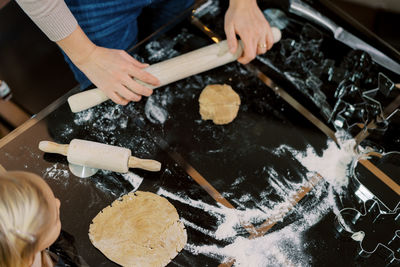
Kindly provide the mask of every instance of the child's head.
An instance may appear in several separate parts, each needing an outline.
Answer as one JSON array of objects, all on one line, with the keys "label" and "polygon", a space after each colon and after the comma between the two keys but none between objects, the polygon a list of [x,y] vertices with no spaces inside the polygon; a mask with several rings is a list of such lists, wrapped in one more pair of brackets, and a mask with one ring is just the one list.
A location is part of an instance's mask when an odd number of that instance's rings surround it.
[{"label": "child's head", "polygon": [[60,200],[56,199],[52,191],[45,181],[40,177],[34,174],[26,172],[10,171],[11,172],[0,171],[0,259],[2,259],[0,266],[24,267],[32,264],[35,254],[50,246],[57,238],[60,232],[61,227],[59,217]]}]

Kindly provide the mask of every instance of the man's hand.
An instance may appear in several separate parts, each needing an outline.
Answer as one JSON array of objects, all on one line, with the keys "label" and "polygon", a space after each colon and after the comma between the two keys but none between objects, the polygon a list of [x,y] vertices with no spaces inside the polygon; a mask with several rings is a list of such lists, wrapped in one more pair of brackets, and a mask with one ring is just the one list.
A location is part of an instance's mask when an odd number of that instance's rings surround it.
[{"label": "man's hand", "polygon": [[259,8],[255,0],[230,0],[230,4],[225,16],[225,31],[229,47],[231,53],[235,53],[238,45],[236,36],[238,34],[244,45],[244,51],[242,56],[238,60],[241,64],[246,64],[255,58],[257,54],[262,54],[271,48],[274,42],[270,26],[268,22]]},{"label": "man's hand", "polygon": [[141,63],[122,50],[109,49],[97,46],[90,41],[80,27],[78,26],[76,30],[69,36],[56,43],[61,47],[71,60],[90,80],[94,84],[100,89],[103,90],[108,97],[118,104],[125,105],[131,101],[139,101],[142,96],[151,96],[152,90],[140,84],[133,79],[136,78],[150,85],[159,85],[159,80],[144,70],[148,65]]}]

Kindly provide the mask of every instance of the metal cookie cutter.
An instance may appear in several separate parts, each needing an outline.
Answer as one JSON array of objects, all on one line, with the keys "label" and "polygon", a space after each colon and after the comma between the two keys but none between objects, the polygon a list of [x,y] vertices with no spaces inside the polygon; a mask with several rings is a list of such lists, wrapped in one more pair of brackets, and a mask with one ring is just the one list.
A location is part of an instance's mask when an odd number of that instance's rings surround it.
[{"label": "metal cookie cutter", "polygon": [[343,208],[336,217],[335,223],[335,227],[337,231],[350,239],[359,242],[360,247],[359,254],[362,257],[368,257],[375,253],[383,256],[388,266],[400,264],[400,199],[399,195],[400,169],[400,152],[391,152],[382,154],[377,152],[369,152],[354,160],[351,169],[352,177],[350,187],[358,201],[362,204],[361,211],[354,208]]},{"label": "metal cookie cutter", "polygon": [[395,109],[387,113],[386,114],[382,107],[388,102],[398,96],[400,91],[395,89],[395,84],[386,76],[382,73],[378,73],[378,87],[371,90],[365,90],[356,86],[354,82],[350,79],[346,79],[341,82],[336,90],[335,95],[337,101],[330,118],[337,127],[348,129],[358,128],[361,126],[365,128],[371,121],[376,120],[373,129],[367,129],[373,131],[377,134],[384,134],[388,127],[389,121],[398,116],[399,109]]},{"label": "metal cookie cutter", "polygon": [[353,161],[351,168],[351,177],[350,188],[361,203],[373,199],[379,202],[381,208],[388,212],[393,212],[400,207],[400,152],[393,151],[388,153],[370,152],[361,156],[357,159]]},{"label": "metal cookie cutter", "polygon": [[375,253],[376,253],[383,257],[388,266],[394,266],[400,264],[400,208],[398,208],[393,212],[385,212],[381,210],[379,203],[375,200],[367,200],[363,205],[363,213],[353,208],[343,208],[336,217],[335,223],[335,227],[338,232],[346,236],[359,243],[360,248],[358,254],[362,257],[368,257]]},{"label": "metal cookie cutter", "polygon": [[78,177],[83,178],[87,178],[92,176],[97,173],[98,169],[85,166],[77,165],[78,164],[69,163],[69,168],[72,174],[73,174]]}]

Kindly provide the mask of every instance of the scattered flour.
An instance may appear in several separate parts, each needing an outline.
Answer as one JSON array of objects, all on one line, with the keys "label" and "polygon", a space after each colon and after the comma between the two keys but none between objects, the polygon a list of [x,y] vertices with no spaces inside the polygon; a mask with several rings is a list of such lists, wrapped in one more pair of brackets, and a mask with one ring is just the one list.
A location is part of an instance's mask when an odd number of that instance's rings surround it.
[{"label": "scattered flour", "polygon": [[298,154],[296,158],[310,171],[319,173],[323,178],[327,181],[339,192],[340,192],[348,185],[351,165],[354,159],[357,159],[357,155],[354,150],[355,142],[354,140],[349,140],[342,144],[339,149],[335,142],[331,141],[328,142],[328,147],[323,153],[322,157],[318,157],[315,152],[311,147],[308,148],[306,153],[302,155]]},{"label": "scattered flour", "polygon": [[[227,241],[229,245],[223,246],[188,243],[184,249],[195,255],[202,254],[223,262],[235,261],[234,266],[256,267],[273,266],[312,266],[312,259],[304,250],[307,245],[303,238],[306,231],[318,222],[329,212],[339,215],[338,198],[348,184],[349,166],[357,156],[353,150],[355,142],[349,141],[342,142],[340,150],[333,141],[328,141],[327,148],[323,151],[322,156],[318,156],[315,150],[310,147],[303,153],[283,144],[272,152],[277,155],[291,153],[292,157],[300,162],[309,171],[300,183],[284,181],[272,167],[265,167],[262,173],[267,175],[273,190],[280,196],[281,200],[272,201],[268,196],[269,192],[263,190],[260,194],[261,200],[255,201],[256,207],[247,209],[245,203],[252,201],[252,196],[246,193],[231,200],[238,209],[230,209],[218,203],[211,205],[198,200],[191,199],[183,194],[175,194],[160,188],[157,193],[163,196],[203,211],[214,217],[217,221],[216,230],[206,229],[183,217],[182,221],[187,227],[218,240]],[[271,224],[282,221],[291,213],[292,222],[280,229],[266,234],[260,237],[251,239],[240,236],[241,225],[249,222],[256,225],[269,220]],[[295,200],[296,196],[302,189],[310,186],[310,179],[315,176],[318,172],[324,179],[315,185],[308,195],[312,196],[300,205]],[[244,177],[239,177],[231,184],[231,189],[236,191],[244,180]],[[353,238],[362,238],[361,235]]]},{"label": "scattered flour", "polygon": [[62,182],[66,187],[68,184],[69,179],[68,179],[70,175],[69,170],[65,169],[63,169],[64,165],[57,163],[55,163],[55,164],[47,168],[46,169],[43,173],[43,177],[46,179],[47,178],[55,180]]},{"label": "scattered flour", "polygon": [[153,96],[152,96],[148,98],[148,99],[145,106],[145,114],[148,120],[156,124],[162,124],[167,120],[168,114],[167,110],[165,109],[161,106],[156,103]]},{"label": "scattered flour", "polygon": [[[235,262],[235,266],[247,266],[251,267],[268,266],[307,266],[307,260],[300,257],[293,257],[293,255],[298,255],[303,254],[302,241],[302,232],[297,230],[295,226],[289,226],[287,227],[264,236],[254,239],[249,239],[242,237],[237,237],[233,243],[224,247],[219,247],[215,245],[206,246],[198,246],[191,244],[187,244],[185,249],[196,255],[200,254],[204,254],[222,261],[227,262],[233,259]],[[289,246],[291,251],[287,251]]]},{"label": "scattered flour", "polygon": [[[71,128],[75,130],[69,134],[65,132],[62,136],[66,143],[70,142],[71,139],[81,136],[85,139],[116,146],[125,147],[131,149],[133,153],[138,154],[145,153],[150,154],[157,149],[157,145],[153,142],[148,142],[148,133],[144,129],[145,121],[146,117],[141,107],[137,108],[137,103],[130,103],[125,106],[117,105],[108,100],[108,102],[78,113],[74,113],[73,122],[76,126]],[[128,128],[131,135],[120,135],[121,131],[126,131]],[[67,129],[68,128],[64,126],[62,130]],[[136,138],[131,138],[133,134]],[[162,99],[163,98],[157,98],[157,100]]]},{"label": "scattered flour", "polygon": [[313,148],[309,146],[306,152],[299,152],[286,145],[282,145],[273,152],[278,155],[282,154],[286,151],[291,152],[299,162],[311,172],[319,173],[327,182],[331,184],[338,193],[344,192],[342,191],[348,184],[352,162],[358,158],[358,154],[354,150],[355,142],[352,138],[340,144],[340,149],[333,140],[329,140],[327,144],[327,149],[323,151],[323,155],[319,156]]},{"label": "scattered flour", "polygon": [[127,127],[129,117],[123,112],[129,108],[120,105],[114,104],[115,105],[99,106],[81,112],[75,113],[74,121],[75,125],[84,126],[90,123],[91,127],[93,127],[99,130],[104,132],[113,131],[117,129],[117,128],[124,129]]},{"label": "scattered flour", "polygon": [[180,53],[175,48],[176,44],[183,43],[190,38],[192,38],[194,35],[190,33],[186,28],[182,28],[182,31],[173,38],[167,38],[160,40],[154,40],[148,43],[145,47],[148,57],[146,61],[151,64],[165,60],[171,58],[178,56]]},{"label": "scattered flour", "polygon": [[123,178],[129,182],[133,187],[133,188],[131,192],[133,192],[137,190],[141,184],[143,180],[143,178],[138,175],[135,174],[131,172],[126,173],[122,174]]},{"label": "scattered flour", "polygon": [[[48,168],[43,172],[43,177],[59,181],[63,183],[66,187],[69,183],[70,172],[68,169],[64,169],[66,165],[56,163]],[[131,172],[122,174],[122,177],[131,184],[133,188],[131,192],[133,192],[137,190],[141,184],[144,179],[138,175]],[[113,193],[108,187],[102,184],[95,181],[97,187],[101,189],[102,191],[107,192]],[[111,171],[104,170],[100,170],[104,176],[111,174]],[[86,179],[78,179],[78,181],[84,183]]]},{"label": "scattered flour", "polygon": [[241,176],[237,178],[236,179],[232,185],[233,186],[239,185],[241,183],[245,180],[245,177],[243,176]]},{"label": "scattered flour", "polygon": [[77,125],[81,125],[86,122],[87,122],[93,118],[94,116],[94,109],[90,109],[76,113],[75,114],[74,123]]},{"label": "scattered flour", "polygon": [[72,135],[74,131],[73,129],[74,128],[69,125],[64,125],[63,124],[62,129],[59,134],[63,141],[64,140],[69,140],[69,138],[68,137]]},{"label": "scattered flour", "polygon": [[[198,200],[194,200],[182,195],[178,196],[160,188],[157,193],[161,195],[202,210],[215,217],[218,221],[218,227],[216,231],[203,228],[184,218],[181,219],[185,226],[193,229],[218,240],[226,240],[231,242],[227,246],[207,245],[198,245],[191,243],[186,244],[185,249],[195,255],[203,254],[221,261],[226,261],[235,260],[235,266],[247,266],[251,267],[266,266],[310,266],[310,260],[304,252],[304,243],[302,237],[305,231],[310,227],[316,223],[331,210],[333,194],[329,194],[315,207],[311,205],[305,207],[301,206],[297,207],[296,213],[300,215],[298,220],[279,230],[254,239],[249,239],[238,236],[238,229],[241,219],[255,217],[267,219],[269,212],[261,212],[257,209],[236,210],[227,208],[221,205],[214,206]],[[316,191],[322,191],[322,185]],[[270,211],[274,212],[272,208]]]},{"label": "scattered flour", "polygon": [[65,178],[69,177],[69,171],[61,168],[59,167],[59,163],[55,163],[55,164],[47,168],[46,169],[44,172],[44,176],[50,178],[54,178],[61,177]]},{"label": "scattered flour", "polygon": [[145,47],[149,55],[148,60],[148,61],[152,63],[160,61],[177,56],[179,53],[175,50],[173,48],[175,44],[176,43],[172,41],[166,42],[168,41],[163,41],[163,42],[156,40],[149,42]]}]

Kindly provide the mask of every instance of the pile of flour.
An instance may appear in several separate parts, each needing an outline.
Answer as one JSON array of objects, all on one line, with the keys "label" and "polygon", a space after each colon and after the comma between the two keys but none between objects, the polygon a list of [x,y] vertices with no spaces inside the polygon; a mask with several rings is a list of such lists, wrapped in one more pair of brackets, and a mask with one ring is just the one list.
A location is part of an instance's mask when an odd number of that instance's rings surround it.
[{"label": "pile of flour", "polygon": [[329,184],[333,186],[336,192],[340,193],[348,186],[350,172],[351,172],[350,168],[354,159],[357,159],[357,153],[354,151],[355,143],[354,139],[349,139],[340,143],[340,147],[334,142],[332,140],[328,140],[327,147],[323,152],[322,156],[318,156],[315,150],[310,145],[306,152],[302,152],[296,151],[289,147],[284,145],[280,146],[276,151],[277,154],[285,150],[290,151],[300,163],[304,166],[311,172],[320,174]]}]

